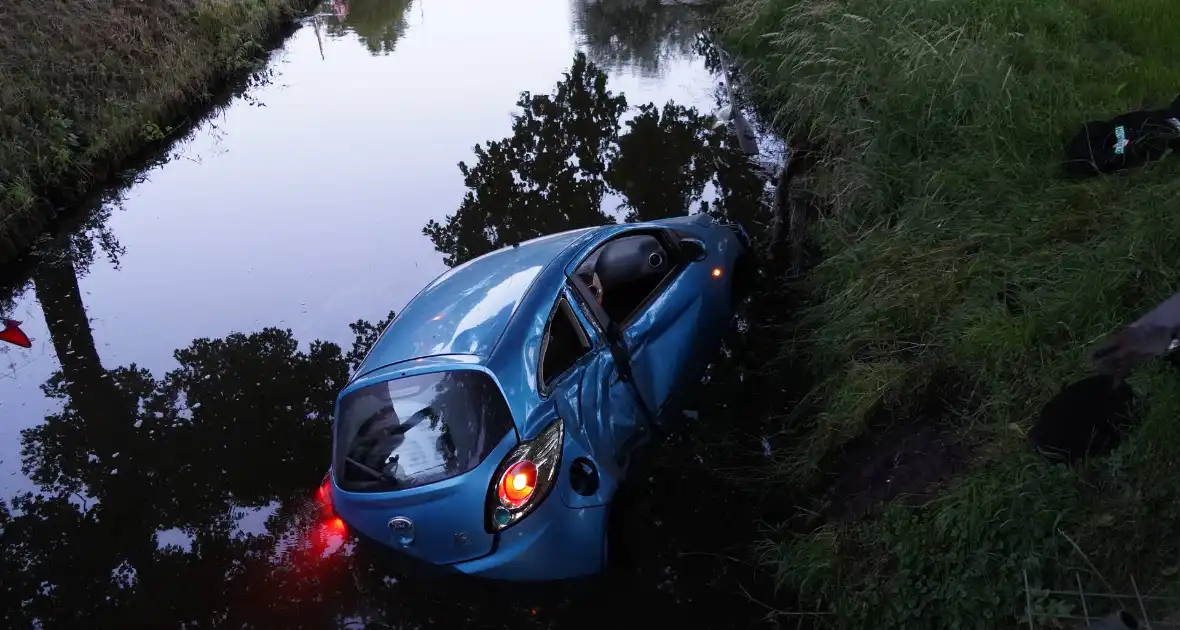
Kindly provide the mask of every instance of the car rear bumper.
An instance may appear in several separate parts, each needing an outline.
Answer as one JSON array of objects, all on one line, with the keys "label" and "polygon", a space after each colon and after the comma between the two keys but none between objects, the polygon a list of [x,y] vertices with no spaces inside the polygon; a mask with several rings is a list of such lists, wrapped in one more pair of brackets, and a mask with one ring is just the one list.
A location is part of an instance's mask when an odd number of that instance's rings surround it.
[{"label": "car rear bumper", "polygon": [[551,494],[537,511],[501,533],[495,549],[491,554],[482,558],[450,565],[454,569],[465,574],[489,579],[519,581],[543,581],[562,580],[592,575],[604,570],[606,561],[607,506],[568,508],[558,497]]},{"label": "car rear bumper", "polygon": [[603,571],[606,563],[607,506],[569,508],[552,493],[540,508],[500,534],[494,549],[490,554],[477,559],[446,565],[433,564],[400,551],[350,528],[367,553],[379,560],[381,565],[394,574],[411,579],[424,579],[466,576],[494,580],[519,581],[557,581],[590,576]]},{"label": "car rear bumper", "polygon": [[422,580],[457,577],[463,575],[451,566],[433,564],[393,548],[364,534],[354,528],[350,527],[349,532],[358,541],[358,550],[374,561],[382,569],[399,577],[414,580]]}]

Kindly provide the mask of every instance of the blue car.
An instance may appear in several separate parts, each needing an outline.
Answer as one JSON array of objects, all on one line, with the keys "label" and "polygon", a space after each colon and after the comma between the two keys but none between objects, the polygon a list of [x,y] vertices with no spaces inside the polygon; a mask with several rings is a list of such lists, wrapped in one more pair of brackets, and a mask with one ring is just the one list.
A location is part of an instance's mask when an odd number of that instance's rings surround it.
[{"label": "blue car", "polygon": [[648,223],[603,226],[555,234],[495,251],[446,272],[419,293],[382,334],[336,402],[329,491],[335,513],[361,539],[387,546],[413,562],[459,573],[504,580],[559,580],[601,572],[607,560],[607,514],[635,453],[660,425],[680,417],[682,396],[697,383],[733,316],[735,272],[748,249],[742,229],[700,214]]}]

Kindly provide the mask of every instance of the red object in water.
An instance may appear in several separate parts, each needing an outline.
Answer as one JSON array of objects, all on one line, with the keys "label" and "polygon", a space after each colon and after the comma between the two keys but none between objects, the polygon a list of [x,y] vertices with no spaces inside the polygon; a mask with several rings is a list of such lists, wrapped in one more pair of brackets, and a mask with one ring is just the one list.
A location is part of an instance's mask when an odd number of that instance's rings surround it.
[{"label": "red object in water", "polygon": [[21,322],[8,319],[3,320],[4,328],[0,333],[0,340],[5,341],[24,348],[31,348],[31,341],[19,327]]},{"label": "red object in water", "polygon": [[334,508],[331,493],[331,480],[327,475],[317,490],[316,496],[319,503],[324,512],[331,516],[335,516]]}]

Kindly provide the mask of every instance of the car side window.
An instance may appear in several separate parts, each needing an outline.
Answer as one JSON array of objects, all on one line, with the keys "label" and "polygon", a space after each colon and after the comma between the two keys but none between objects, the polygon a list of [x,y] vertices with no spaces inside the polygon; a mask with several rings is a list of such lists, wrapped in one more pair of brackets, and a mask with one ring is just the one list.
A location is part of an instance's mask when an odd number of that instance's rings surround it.
[{"label": "car side window", "polygon": [[584,355],[592,349],[590,341],[566,299],[562,296],[547,326],[542,342],[539,380],[543,390],[547,390],[557,378],[572,367]]},{"label": "car side window", "polygon": [[591,253],[578,267],[575,272],[593,298],[611,321],[621,325],[638,312],[660,289],[678,267],[659,238],[652,234],[635,234],[610,240]]}]

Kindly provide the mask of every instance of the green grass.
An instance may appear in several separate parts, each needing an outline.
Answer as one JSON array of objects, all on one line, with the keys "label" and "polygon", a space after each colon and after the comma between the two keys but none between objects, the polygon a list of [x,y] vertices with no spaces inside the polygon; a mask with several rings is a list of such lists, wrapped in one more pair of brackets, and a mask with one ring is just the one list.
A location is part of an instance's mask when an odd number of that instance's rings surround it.
[{"label": "green grass", "polygon": [[[1180,378],[1161,367],[1135,375],[1131,381],[1142,406],[1143,423],[1112,456],[1072,469],[1052,468],[1029,453],[1024,434],[1042,405],[1063,384],[1086,374],[1086,349],[1180,288],[1180,160],[1174,159],[1110,177],[1072,183],[1058,176],[1065,142],[1086,121],[1144,107],[1163,108],[1180,92],[1180,3],[1167,0],[738,0],[725,12],[725,39],[749,77],[757,100],[775,113],[777,123],[824,145],[825,161],[804,183],[824,199],[822,218],[808,232],[823,255],[798,287],[804,306],[792,321],[784,350],[815,385],[783,427],[792,443],[779,458],[776,482],[792,494],[815,491],[843,446],[869,431],[882,408],[902,422],[938,378],[956,380],[937,421],[971,447],[967,471],[944,484],[925,506],[888,505],[857,521],[786,527],[767,538],[762,551],[784,587],[800,594],[801,604],[837,612],[841,627],[906,628],[1015,627],[1022,620],[1024,570],[1035,587],[1070,589],[1077,570],[1094,589],[1130,590],[1131,575],[1143,589],[1175,592],[1180,517]],[[1035,605],[1058,611],[1072,601],[1044,596]]]},{"label": "green grass", "polygon": [[146,3],[135,0],[15,0],[0,7],[0,263],[16,254],[50,219],[45,198],[69,199],[110,174],[120,161],[175,132],[171,125],[196,103],[207,99],[207,90],[220,80],[255,63],[265,51],[264,44],[282,21],[292,18],[294,6],[310,4],[305,0],[160,0]]}]

